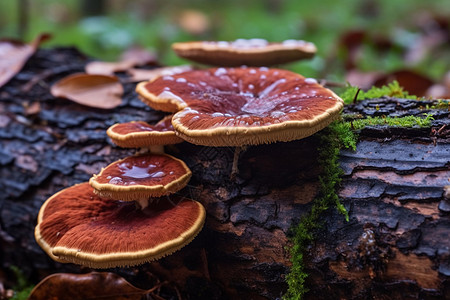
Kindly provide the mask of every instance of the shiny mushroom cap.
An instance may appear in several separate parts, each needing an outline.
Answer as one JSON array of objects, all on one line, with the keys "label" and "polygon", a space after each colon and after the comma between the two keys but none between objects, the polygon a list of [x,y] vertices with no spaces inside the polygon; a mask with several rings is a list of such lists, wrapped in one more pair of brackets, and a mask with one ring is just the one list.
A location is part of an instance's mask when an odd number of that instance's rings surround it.
[{"label": "shiny mushroom cap", "polygon": [[238,68],[217,68],[192,71],[177,75],[173,75],[170,79],[160,78],[143,85],[147,93],[155,97],[168,88],[174,96],[170,101],[182,103],[180,111],[174,114],[172,121],[173,126],[179,137],[194,144],[210,146],[236,146],[253,145],[284,141],[291,141],[307,137],[322,129],[338,118],[344,102],[334,93],[318,84],[316,80],[288,71],[278,69],[242,67]]},{"label": "shiny mushroom cap", "polygon": [[110,199],[126,201],[139,201],[145,199],[167,195],[174,193],[185,187],[190,179],[192,174],[190,170],[184,162],[169,155],[165,154],[148,154],[132,156],[117,161],[102,169],[100,173],[92,177],[89,182],[97,195]]},{"label": "shiny mushroom cap", "polygon": [[50,257],[60,262],[70,262],[94,268],[105,268],[136,265],[155,260],[170,254],[191,242],[196,235],[201,231],[205,218],[205,210],[201,204],[192,200],[173,197],[171,201],[161,201],[152,204],[144,210],[137,209],[133,203],[105,199],[96,195],[88,183],[82,183],[61,191],[49,198],[42,206],[38,216],[38,223],[35,230],[35,237],[38,243]]},{"label": "shiny mushroom cap", "polygon": [[184,142],[181,138],[177,137],[175,132],[171,123],[172,116],[171,115],[164,118],[155,125],[151,125],[142,121],[135,121],[124,123],[119,123],[112,126],[107,130],[107,134],[111,139],[113,143],[121,147],[128,148],[134,148],[149,147],[157,145],[169,145]]},{"label": "shiny mushroom cap", "polygon": [[286,63],[312,57],[314,56],[317,50],[314,44],[301,40],[288,40],[281,42],[269,42],[263,39],[240,39],[233,41],[205,41],[183,42],[173,44],[172,48],[177,55],[195,62],[216,66],[234,67],[243,65],[252,66],[267,66]]}]

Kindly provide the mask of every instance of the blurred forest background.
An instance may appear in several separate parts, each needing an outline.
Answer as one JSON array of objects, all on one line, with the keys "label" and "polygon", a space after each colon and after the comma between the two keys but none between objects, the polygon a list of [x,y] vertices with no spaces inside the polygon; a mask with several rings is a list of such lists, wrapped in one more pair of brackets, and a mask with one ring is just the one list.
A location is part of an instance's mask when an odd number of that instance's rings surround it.
[{"label": "blurred forest background", "polygon": [[450,7],[448,0],[340,0],[305,1],[293,0],[133,0],[60,1],[52,0],[1,0],[0,5],[0,37],[18,38],[28,42],[43,31],[54,35],[50,42],[45,43],[44,47],[63,46],[75,46],[83,52],[100,60],[116,60],[125,49],[138,45],[157,53],[161,64],[173,65],[185,63],[170,50],[170,45],[176,41],[201,40],[234,40],[238,38],[262,38],[271,41],[281,41],[287,39],[304,39],[315,43],[319,51],[313,60],[290,64],[287,68],[307,76],[341,82],[350,81],[362,86],[373,83],[374,73],[389,73],[400,70],[411,71],[435,83],[442,83],[450,70],[450,35],[449,31]]}]

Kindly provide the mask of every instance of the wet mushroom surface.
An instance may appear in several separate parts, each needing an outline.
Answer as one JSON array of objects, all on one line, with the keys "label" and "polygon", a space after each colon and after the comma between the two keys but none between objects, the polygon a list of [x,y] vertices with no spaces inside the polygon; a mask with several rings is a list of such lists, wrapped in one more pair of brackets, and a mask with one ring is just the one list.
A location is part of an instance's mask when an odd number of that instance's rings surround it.
[{"label": "wet mushroom surface", "polygon": [[36,239],[40,246],[54,259],[61,262],[71,262],[95,268],[104,268],[120,266],[131,266],[154,260],[172,253],[190,242],[200,231],[203,225],[205,217],[205,211],[202,205],[195,201],[176,196],[153,203],[143,210],[137,208],[133,202],[116,201],[97,196],[88,183],[81,183],[63,190],[49,198],[42,207],[39,214],[35,234]]},{"label": "wet mushroom surface", "polygon": [[330,90],[324,88],[314,80],[289,71],[264,67],[256,68],[239,67],[241,68],[217,68],[191,71],[171,76],[164,76],[147,83],[141,83],[138,92],[144,97],[157,102],[166,98],[172,103],[176,103],[180,111],[175,114],[172,119],[172,124],[180,137],[192,143],[210,146],[237,146],[268,143],[279,141],[288,141],[302,138],[310,135],[325,127],[338,117],[343,105],[342,100]]},{"label": "wet mushroom surface", "polygon": [[185,186],[191,177],[191,172],[184,162],[169,155],[165,154],[148,154],[131,156],[115,162],[102,169],[100,173],[92,177],[89,182],[94,189],[95,193],[101,196],[117,200],[129,201],[133,201],[166,195],[176,192]]}]

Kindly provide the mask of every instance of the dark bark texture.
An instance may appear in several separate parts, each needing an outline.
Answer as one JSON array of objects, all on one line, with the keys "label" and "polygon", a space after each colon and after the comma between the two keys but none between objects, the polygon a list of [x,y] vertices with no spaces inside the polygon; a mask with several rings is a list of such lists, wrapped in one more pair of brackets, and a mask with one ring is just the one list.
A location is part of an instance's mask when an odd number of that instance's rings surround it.
[{"label": "dark bark texture", "polygon": [[[435,118],[431,128],[408,128],[368,127],[360,131],[357,151],[342,151],[339,161],[345,174],[338,192],[342,202],[349,211],[350,221],[346,222],[333,208],[323,215],[323,224],[306,257],[306,268],[309,273],[307,299],[443,299],[450,297],[450,200],[444,195],[444,187],[450,185],[450,128],[448,110],[434,110]],[[205,147],[184,143],[166,148],[167,152],[186,161],[194,174],[188,187],[179,193],[202,202],[208,212],[205,228],[191,244],[160,261],[133,268],[110,270],[124,276],[138,287],[149,288],[152,276],[172,282],[186,299],[279,299],[286,291],[285,276],[290,269],[289,250],[291,229],[307,213],[319,191],[320,167],[317,162],[317,135],[298,141],[250,147],[240,155],[238,177],[230,179],[234,148]],[[164,114],[152,110],[140,101],[134,91],[134,84],[125,84],[124,104],[113,110],[101,110],[84,107],[66,100],[53,98],[48,91],[52,83],[67,75],[82,71],[88,59],[72,48],[38,50],[19,74],[0,90],[0,276],[7,285],[12,282],[10,266],[17,266],[35,283],[46,275],[58,272],[88,272],[85,268],[53,262],[36,244],[33,233],[38,211],[43,202],[54,193],[73,184],[85,181],[109,163],[132,154],[134,150],[121,149],[111,144],[104,131],[114,123],[135,120],[157,122]],[[346,114],[399,116],[429,112],[428,106],[437,102],[387,98],[363,101],[346,107]],[[177,298],[177,293],[168,291],[166,298]]]}]

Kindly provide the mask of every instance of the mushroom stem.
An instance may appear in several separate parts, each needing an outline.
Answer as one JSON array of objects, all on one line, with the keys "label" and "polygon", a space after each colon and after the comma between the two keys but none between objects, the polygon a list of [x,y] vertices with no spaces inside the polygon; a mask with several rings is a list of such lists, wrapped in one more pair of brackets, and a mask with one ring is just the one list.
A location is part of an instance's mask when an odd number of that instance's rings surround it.
[{"label": "mushroom stem", "polygon": [[149,199],[147,198],[142,198],[144,199],[135,200],[136,206],[138,209],[143,210],[149,205]]},{"label": "mushroom stem", "polygon": [[237,174],[239,174],[239,170],[238,165],[239,157],[241,153],[247,150],[247,146],[239,146],[241,147],[236,147],[235,150],[233,160],[232,168],[230,178],[232,180],[236,178]]},{"label": "mushroom stem", "polygon": [[147,154],[151,153],[154,154],[165,154],[164,147],[164,145],[151,145],[151,146],[140,148],[136,153],[136,155]]},{"label": "mushroom stem", "polygon": [[162,154],[166,153],[164,151],[164,145],[151,145],[149,148],[150,152],[154,154]]}]

